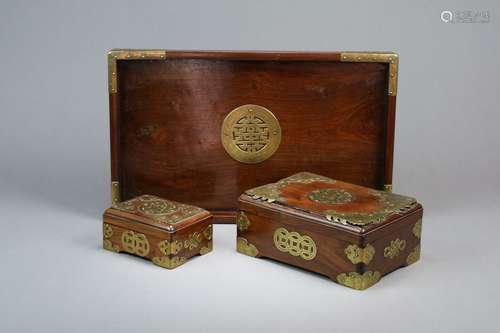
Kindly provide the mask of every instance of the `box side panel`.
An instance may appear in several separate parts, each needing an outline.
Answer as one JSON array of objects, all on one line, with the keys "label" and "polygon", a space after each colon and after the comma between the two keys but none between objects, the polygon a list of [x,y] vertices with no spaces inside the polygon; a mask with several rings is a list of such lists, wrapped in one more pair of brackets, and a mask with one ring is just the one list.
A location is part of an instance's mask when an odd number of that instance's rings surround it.
[{"label": "box side panel", "polygon": [[[332,280],[349,287],[360,290],[368,288],[377,282],[383,276],[395,270],[400,267],[409,265],[419,260],[423,209],[421,207],[402,217],[365,233],[361,231],[357,233],[351,231],[323,225],[305,218],[300,214],[294,215],[270,209],[262,204],[254,204],[248,202],[243,195],[240,199],[240,211],[236,219],[238,232],[238,251],[252,256],[267,257],[329,276]],[[312,242],[315,247],[315,257],[310,259]],[[304,251],[307,257],[301,256]]]},{"label": "box side panel", "polygon": [[108,216],[104,216],[103,225],[103,247],[114,252],[124,252],[128,253],[151,260],[156,264],[165,268],[174,268],[184,263],[190,258],[199,254],[205,254],[211,251],[213,247],[212,242],[212,219],[206,219],[200,223],[181,230],[180,232],[170,233],[138,223],[116,219]]},{"label": "box side panel", "polygon": [[423,210],[419,210],[400,219],[388,226],[371,232],[365,236],[363,241],[364,245],[370,244],[375,250],[373,260],[368,264],[364,266],[365,270],[379,271],[381,275],[385,275],[397,269],[411,264],[419,260],[420,256],[421,233]]},{"label": "box side panel", "polygon": [[104,248],[117,252],[124,252],[132,254],[152,260],[155,257],[163,255],[158,245],[161,241],[166,241],[170,242],[171,238],[171,234],[146,226],[146,225],[104,216],[103,223],[103,236]]},{"label": "box side panel", "polygon": [[361,238],[345,234],[341,231],[330,228],[306,221],[297,217],[284,215],[262,214],[254,210],[245,209],[239,212],[237,218],[237,235],[238,251],[259,257],[265,257],[309,270],[329,277],[334,280],[339,273],[355,271],[359,269],[358,265],[351,262],[346,253],[346,249],[353,244],[359,247]]},{"label": "box side panel", "polygon": [[188,227],[179,230],[172,234],[172,241],[177,244],[182,244],[183,249],[179,253],[179,255],[189,258],[199,254],[203,255],[213,250],[213,218],[209,218],[197,223],[193,224]]}]

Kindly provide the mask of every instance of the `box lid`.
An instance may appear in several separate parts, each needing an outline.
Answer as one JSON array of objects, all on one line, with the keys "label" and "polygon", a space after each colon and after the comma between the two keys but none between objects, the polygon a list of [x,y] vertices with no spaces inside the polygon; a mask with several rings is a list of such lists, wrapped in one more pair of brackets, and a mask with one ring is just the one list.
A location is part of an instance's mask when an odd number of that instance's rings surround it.
[{"label": "box lid", "polygon": [[252,201],[256,204],[264,202],[270,207],[287,207],[292,208],[289,212],[301,215],[305,212],[311,216],[312,220],[329,225],[357,227],[353,230],[367,231],[405,215],[421,207],[414,198],[368,188],[344,182],[307,172],[301,172],[276,182],[245,191],[239,200]]},{"label": "box lid", "polygon": [[239,195],[246,189],[273,182],[302,170],[307,170],[352,183],[379,189],[391,188],[398,64],[398,56],[391,52],[251,52],[136,50],[112,50],[108,55],[110,111],[112,200],[116,202],[145,194],[152,194],[195,205],[211,211],[219,222],[223,219],[233,222]]},{"label": "box lid", "polygon": [[105,211],[104,215],[111,216],[153,226],[168,232],[173,232],[203,220],[211,216],[209,212],[198,207],[164,199],[153,195],[141,195],[141,196],[121,202],[115,204],[110,208]]}]

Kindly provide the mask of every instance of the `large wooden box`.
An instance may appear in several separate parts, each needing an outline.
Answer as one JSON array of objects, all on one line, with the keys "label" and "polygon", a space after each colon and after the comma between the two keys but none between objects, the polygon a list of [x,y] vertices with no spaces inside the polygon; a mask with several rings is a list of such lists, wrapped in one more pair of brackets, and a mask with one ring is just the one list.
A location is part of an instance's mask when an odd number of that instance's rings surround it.
[{"label": "large wooden box", "polygon": [[270,258],[322,274],[341,284],[356,289],[366,289],[378,281],[380,277],[398,268],[416,262],[420,256],[420,240],[423,208],[415,199],[382,191],[375,190],[331,179],[306,172],[302,172],[274,183],[248,190],[239,198],[240,210],[237,217],[237,251],[252,256]]},{"label": "large wooden box", "polygon": [[237,198],[246,189],[276,181],[303,169],[353,183],[379,189],[391,188],[398,58],[394,53],[359,52],[329,53],[261,52],[205,52],[150,50],[114,50],[109,53],[109,88],[111,127],[111,159],[112,199],[114,203],[148,193],[199,206],[212,212],[217,222],[233,222],[237,206]]},{"label": "large wooden box", "polygon": [[115,252],[124,252],[151,260],[155,264],[165,268],[172,269],[186,262],[189,258],[211,252],[213,247],[212,228],[213,218],[209,212],[201,208],[172,201],[149,195],[141,195],[141,196],[115,204],[104,212],[103,219],[103,248]]}]

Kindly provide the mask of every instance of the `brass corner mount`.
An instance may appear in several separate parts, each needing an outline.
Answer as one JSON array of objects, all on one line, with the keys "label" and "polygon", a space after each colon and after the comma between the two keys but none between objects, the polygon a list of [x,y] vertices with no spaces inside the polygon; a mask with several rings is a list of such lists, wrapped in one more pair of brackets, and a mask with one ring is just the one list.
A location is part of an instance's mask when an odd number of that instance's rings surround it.
[{"label": "brass corner mount", "polygon": [[108,88],[110,94],[119,92],[118,91],[117,64],[117,60],[135,60],[148,59],[152,60],[165,59],[166,57],[166,51],[164,50],[142,49],[144,50],[120,49],[114,49],[108,52]]},{"label": "brass corner mount", "polygon": [[118,181],[112,181],[111,184],[111,203],[113,206],[117,204],[121,201],[120,189],[120,185]]},{"label": "brass corner mount", "polygon": [[372,62],[385,63],[389,64],[388,91],[388,95],[393,96],[397,96],[397,79],[398,73],[399,57],[397,53],[391,52],[342,52],[341,55],[341,62]]}]

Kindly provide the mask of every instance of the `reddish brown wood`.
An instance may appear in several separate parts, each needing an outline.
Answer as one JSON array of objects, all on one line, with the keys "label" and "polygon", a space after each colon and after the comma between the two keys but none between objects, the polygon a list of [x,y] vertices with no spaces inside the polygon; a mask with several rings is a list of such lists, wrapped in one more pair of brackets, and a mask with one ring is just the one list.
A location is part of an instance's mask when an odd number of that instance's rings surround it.
[{"label": "reddish brown wood", "polygon": [[[396,214],[391,215],[384,221],[360,227],[353,225],[329,222],[319,212],[331,209],[346,213],[353,212],[369,214],[381,209],[381,204],[370,189],[341,182],[334,183],[315,182],[304,184],[292,184],[280,189],[280,199],[271,203],[243,194],[239,199],[239,208],[249,220],[248,228],[241,228],[238,224],[238,237],[244,238],[258,250],[258,257],[267,257],[325,275],[335,281],[340,273],[376,271],[383,275],[387,274],[400,267],[406,266],[408,256],[420,243],[420,238],[414,234],[413,229],[416,223],[422,219],[423,209],[420,204],[416,204],[402,215]],[[274,243],[274,232],[281,227],[288,231],[311,237],[317,245],[317,256],[312,260],[307,260],[278,250]],[[353,202],[340,204],[322,204],[308,199],[308,193],[314,190],[327,189],[343,189],[353,194]],[[375,248],[375,254],[369,263],[352,263],[348,258],[345,251],[351,243],[363,248],[369,244]],[[404,249],[394,258],[384,257],[384,250],[396,239],[404,240],[405,244]]]},{"label": "reddish brown wood", "polygon": [[[391,128],[387,125],[388,107],[387,85],[388,65],[381,63],[340,63],[340,53],[232,52],[219,52],[167,51],[167,60],[117,60],[118,86],[117,100],[112,104],[116,110],[112,137],[119,135],[112,144],[112,174],[118,173],[123,200],[146,193],[153,194],[205,208],[213,212],[218,222],[230,222],[237,207],[237,198],[246,189],[274,181],[300,171],[306,170],[369,187],[382,188],[392,174],[392,155],[386,145],[389,141]],[[224,117],[233,109],[244,104],[258,104],[270,109],[279,120],[282,130],[282,142],[276,153],[269,159],[259,164],[249,165],[235,161],[225,152],[220,141],[220,130]]]}]

